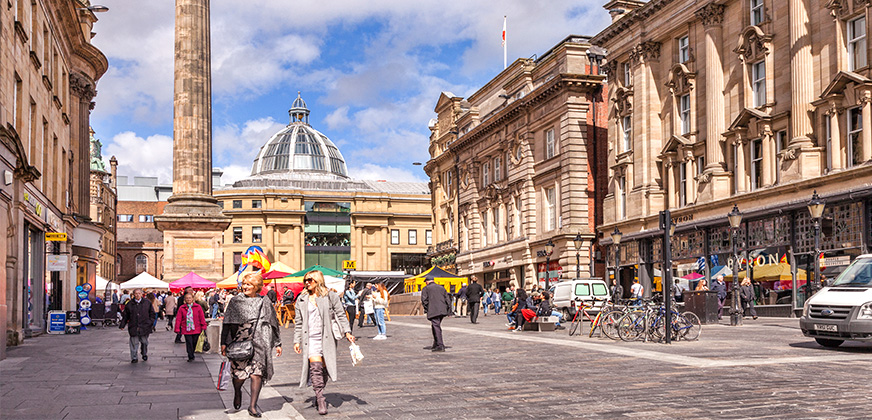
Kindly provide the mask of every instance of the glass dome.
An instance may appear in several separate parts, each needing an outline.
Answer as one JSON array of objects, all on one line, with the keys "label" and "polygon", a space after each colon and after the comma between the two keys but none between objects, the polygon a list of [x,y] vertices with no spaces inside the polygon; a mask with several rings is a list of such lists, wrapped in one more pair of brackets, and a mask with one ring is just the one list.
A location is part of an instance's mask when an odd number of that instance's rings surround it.
[{"label": "glass dome", "polygon": [[313,128],[308,123],[309,111],[299,93],[289,112],[291,121],[289,125],[274,135],[270,139],[260,150],[254,161],[251,176],[282,173],[297,174],[308,173],[312,174],[333,175],[343,178],[348,178],[346,164],[337,147],[324,135]]}]

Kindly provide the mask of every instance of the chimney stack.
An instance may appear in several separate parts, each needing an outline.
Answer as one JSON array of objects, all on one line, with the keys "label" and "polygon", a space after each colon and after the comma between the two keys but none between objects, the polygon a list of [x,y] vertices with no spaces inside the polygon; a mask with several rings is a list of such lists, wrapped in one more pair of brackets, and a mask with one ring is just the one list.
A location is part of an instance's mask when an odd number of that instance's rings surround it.
[{"label": "chimney stack", "polygon": [[111,176],[111,187],[113,191],[117,193],[117,171],[118,161],[114,155],[110,158]]}]

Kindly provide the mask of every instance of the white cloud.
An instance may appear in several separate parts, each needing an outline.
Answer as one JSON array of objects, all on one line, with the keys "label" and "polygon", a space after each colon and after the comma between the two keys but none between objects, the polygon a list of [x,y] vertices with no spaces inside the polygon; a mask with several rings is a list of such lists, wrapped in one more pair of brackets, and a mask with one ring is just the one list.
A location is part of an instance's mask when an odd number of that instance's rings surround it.
[{"label": "white cloud", "polygon": [[158,177],[160,183],[172,183],[173,149],[172,138],[162,135],[153,135],[146,138],[140,137],[135,132],[121,132],[114,136],[111,143],[106,146],[104,156],[115,156],[119,163],[118,173],[122,176],[151,176]]},{"label": "white cloud", "polygon": [[[397,182],[428,182],[429,180],[423,170],[417,169],[406,169],[389,166],[384,166],[368,163],[357,167],[349,167],[349,174],[352,178],[366,180],[383,180]],[[421,168],[418,166],[409,165],[413,168]]]},{"label": "white cloud", "polygon": [[349,110],[349,106],[344,106],[336,109],[325,117],[324,120],[327,125],[327,129],[335,130],[342,129],[352,124],[352,122],[349,118],[348,114]]},{"label": "white cloud", "polygon": [[213,162],[214,166],[246,165],[250,165],[260,148],[264,144],[277,132],[287,125],[278,122],[271,117],[266,117],[247,121],[240,126],[235,124],[230,124],[216,128],[213,134]]},{"label": "white cloud", "polygon": [[[249,165],[248,167],[239,165],[229,165],[221,168],[223,172],[221,179],[221,186],[232,184],[237,181],[241,179],[245,178],[249,176],[251,172],[251,168]],[[218,187],[217,185],[212,187]]]}]

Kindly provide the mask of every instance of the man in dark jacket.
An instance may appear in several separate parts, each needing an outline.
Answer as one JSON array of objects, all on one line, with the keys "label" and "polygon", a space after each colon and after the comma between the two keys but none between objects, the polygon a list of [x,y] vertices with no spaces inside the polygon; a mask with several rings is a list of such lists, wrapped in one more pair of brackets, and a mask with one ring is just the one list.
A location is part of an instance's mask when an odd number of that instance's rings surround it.
[{"label": "man in dark jacket", "polygon": [[451,313],[450,308],[451,302],[448,294],[443,286],[437,285],[431,277],[425,280],[427,284],[422,290],[421,295],[422,305],[428,320],[430,320],[433,339],[433,346],[423,348],[428,349],[434,352],[444,352],[445,350],[442,335],[441,323],[444,317]]},{"label": "man in dark jacket", "polygon": [[267,286],[268,292],[267,290],[267,294],[266,294],[270,301],[274,304],[277,302],[277,292],[275,291],[271,285]]},{"label": "man in dark jacket", "polygon": [[476,325],[481,303],[481,299],[483,295],[483,287],[477,283],[477,278],[474,274],[471,278],[471,283],[466,287],[465,295],[468,302],[468,311],[471,323]]},{"label": "man in dark jacket", "polygon": [[727,287],[724,281],[724,276],[720,274],[712,285],[711,290],[717,292],[718,304],[718,319],[720,320],[722,317],[722,312],[726,296],[727,296]]},{"label": "man in dark jacket", "polygon": [[152,305],[148,300],[143,298],[143,291],[140,289],[136,289],[132,298],[125,307],[119,329],[123,329],[127,325],[129,334],[129,342],[131,359],[131,363],[138,363],[137,346],[141,347],[141,352],[143,361],[147,361],[148,337],[156,320],[156,314]]}]

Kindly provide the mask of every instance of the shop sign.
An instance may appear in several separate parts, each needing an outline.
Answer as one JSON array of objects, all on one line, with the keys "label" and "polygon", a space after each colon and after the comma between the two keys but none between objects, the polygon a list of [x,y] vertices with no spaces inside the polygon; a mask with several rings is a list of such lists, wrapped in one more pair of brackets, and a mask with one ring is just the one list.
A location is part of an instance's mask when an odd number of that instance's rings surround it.
[{"label": "shop sign", "polygon": [[829,267],[846,266],[850,264],[851,260],[850,256],[846,255],[845,256],[829,257],[823,258],[821,261],[821,267]]},{"label": "shop sign", "polygon": [[49,311],[48,318],[47,333],[52,334],[65,334],[66,318],[66,312],[62,311]]},{"label": "shop sign", "polygon": [[25,202],[31,205],[34,212],[38,217],[42,217],[43,207],[41,203],[28,192],[24,192],[23,198]]},{"label": "shop sign", "polygon": [[[767,265],[788,264],[787,253],[781,254],[775,251],[775,253],[764,255],[760,255],[754,258],[749,259],[743,258],[739,258],[739,269],[742,270],[749,266],[754,267]],[[726,265],[732,269],[734,262],[733,258],[729,258]]]},{"label": "shop sign", "polygon": [[537,252],[537,257],[542,258],[547,257],[549,254],[544,250],[540,250],[538,251]]},{"label": "shop sign", "polygon": [[693,214],[691,213],[686,215],[678,216],[672,218],[672,224],[675,225],[688,222],[693,221]]},{"label": "shop sign", "polygon": [[495,265],[497,263],[494,261],[486,261],[482,263],[482,266],[485,268],[491,267]]},{"label": "shop sign", "polygon": [[354,260],[343,260],[342,263],[342,270],[356,270],[356,261]]},{"label": "shop sign", "polygon": [[47,267],[47,271],[52,272],[62,272],[67,271],[69,266],[68,261],[68,255],[49,254],[46,255]]},{"label": "shop sign", "polygon": [[67,241],[67,237],[68,238],[66,233],[54,232],[48,232],[46,233],[45,234],[45,240],[48,241],[52,241],[63,242]]}]

